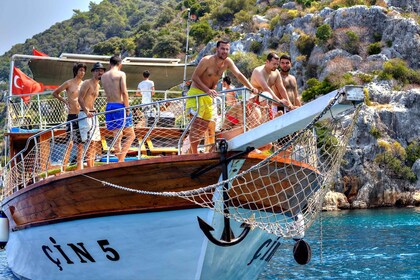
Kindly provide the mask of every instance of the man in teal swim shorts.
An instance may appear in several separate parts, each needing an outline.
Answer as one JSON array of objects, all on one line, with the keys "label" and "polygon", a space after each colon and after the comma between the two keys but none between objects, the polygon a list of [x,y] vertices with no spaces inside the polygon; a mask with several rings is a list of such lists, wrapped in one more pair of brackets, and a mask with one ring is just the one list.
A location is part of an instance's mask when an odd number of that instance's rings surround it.
[{"label": "man in teal swim shorts", "polygon": [[[107,129],[114,131],[115,138],[122,127],[123,129],[122,133],[120,133],[116,142],[115,149],[116,155],[118,159],[118,162],[123,162],[128,151],[135,137],[133,126],[132,115],[131,111],[128,109],[129,105],[128,93],[126,85],[126,74],[120,69],[122,68],[121,59],[118,55],[115,55],[110,58],[110,70],[103,74],[101,78],[102,84],[107,100],[106,112],[111,111],[105,115],[106,119]],[[122,136],[126,137],[122,146],[121,144]],[[125,110],[121,108],[127,108]]]},{"label": "man in teal swim shorts", "polygon": [[202,139],[212,117],[212,98],[216,97],[218,93],[215,89],[224,71],[230,70],[237,79],[246,87],[250,89],[253,93],[257,94],[258,92],[239,70],[232,60],[228,56],[230,49],[230,43],[227,41],[218,41],[216,47],[216,53],[213,55],[209,55],[202,58],[195,70],[192,76],[192,85],[186,96],[194,96],[202,94],[207,94],[207,96],[198,97],[198,106],[195,98],[189,98],[186,103],[187,113],[191,115],[191,116],[198,115],[192,124],[189,135],[190,147],[190,153],[198,153],[198,147],[199,143]]}]

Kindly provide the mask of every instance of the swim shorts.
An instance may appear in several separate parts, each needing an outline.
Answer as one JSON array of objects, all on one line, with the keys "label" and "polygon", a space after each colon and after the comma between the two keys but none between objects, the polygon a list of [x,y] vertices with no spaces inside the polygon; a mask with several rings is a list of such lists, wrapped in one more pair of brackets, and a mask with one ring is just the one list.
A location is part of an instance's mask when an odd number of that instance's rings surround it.
[{"label": "swim shorts", "polygon": [[77,143],[80,143],[81,141],[80,133],[78,123],[77,121],[69,123],[69,121],[71,121],[79,118],[77,114],[69,114],[67,117],[67,121],[68,123],[66,125],[67,139],[71,138],[70,137],[70,132],[73,131],[73,138],[72,140]]},{"label": "swim shorts", "polygon": [[[92,135],[92,141],[100,141],[101,139],[99,127],[99,122],[97,116],[95,116],[91,118],[87,118],[87,116],[85,112],[81,111],[78,116],[82,119],[80,120],[79,121],[79,128],[82,142],[86,142]],[[96,112],[91,112],[94,113]]]},{"label": "swim shorts", "polygon": [[[198,108],[197,110],[196,98],[188,98],[186,102],[186,108],[187,114],[197,115],[197,117],[199,117],[205,120],[212,120],[212,105],[213,101],[211,96],[205,95],[207,96],[202,96],[198,98]],[[194,96],[203,94],[205,93],[201,90],[196,88],[189,88],[191,89],[187,92],[187,96]]]},{"label": "swim shorts", "polygon": [[105,114],[106,121],[106,125],[108,130],[114,130],[122,128],[124,125],[124,128],[131,127],[133,126],[133,121],[131,112],[125,117],[125,109],[121,108],[125,108],[124,104],[118,103],[107,103],[106,110],[106,112],[118,109],[121,109],[116,111],[108,113]]}]

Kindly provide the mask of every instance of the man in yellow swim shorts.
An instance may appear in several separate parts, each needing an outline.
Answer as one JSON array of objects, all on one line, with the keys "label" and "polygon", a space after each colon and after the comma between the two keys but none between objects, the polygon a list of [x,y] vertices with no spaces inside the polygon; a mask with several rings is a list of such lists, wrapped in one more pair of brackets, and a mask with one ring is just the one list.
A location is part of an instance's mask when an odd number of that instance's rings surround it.
[{"label": "man in yellow swim shorts", "polygon": [[195,96],[204,94],[208,95],[195,98],[188,98],[186,105],[187,113],[192,116],[196,115],[197,116],[193,123],[192,123],[189,135],[190,147],[190,153],[198,153],[198,145],[203,138],[204,134],[207,129],[212,118],[212,98],[216,97],[218,93],[215,89],[220,78],[226,70],[230,70],[235,77],[246,87],[256,94],[258,90],[253,88],[251,84],[239,70],[232,60],[228,56],[230,49],[230,43],[227,41],[218,41],[216,45],[216,53],[213,55],[209,55],[202,58],[196,68],[192,76],[192,85],[186,96]]}]

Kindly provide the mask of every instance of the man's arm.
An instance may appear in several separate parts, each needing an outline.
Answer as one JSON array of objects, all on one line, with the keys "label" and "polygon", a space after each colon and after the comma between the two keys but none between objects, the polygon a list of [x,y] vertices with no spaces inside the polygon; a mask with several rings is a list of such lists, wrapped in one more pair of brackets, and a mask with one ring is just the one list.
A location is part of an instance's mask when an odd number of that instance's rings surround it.
[{"label": "man's arm", "polygon": [[68,107],[68,103],[67,100],[60,96],[60,93],[65,90],[67,90],[69,82],[67,81],[66,81],[56,89],[53,91],[52,95],[56,98],[62,102]]},{"label": "man's arm", "polygon": [[79,102],[80,108],[88,117],[92,117],[93,115],[87,108],[86,110],[85,99],[89,91],[89,87],[87,82],[83,82],[81,86],[79,91],[78,102]]},{"label": "man's arm", "polygon": [[126,74],[123,72],[121,72],[120,83],[120,90],[122,97],[124,106],[127,107],[129,107],[129,98],[127,89],[126,84]]},{"label": "man's arm", "polygon": [[137,96],[142,96],[140,88],[140,82],[137,87],[137,90],[135,94]]},{"label": "man's arm", "polygon": [[[274,94],[280,99],[281,97],[282,102],[281,103],[285,105],[291,109],[293,109],[293,104],[291,103],[283,83],[280,72],[277,69],[276,72],[276,77],[274,86],[278,94]],[[279,96],[277,95],[280,95],[280,98]]]},{"label": "man's arm", "polygon": [[296,78],[294,76],[290,76],[293,78],[294,88],[294,96],[295,94],[294,98],[296,102],[297,103],[293,104],[295,107],[296,108],[301,106],[302,105],[299,97],[298,91]]}]

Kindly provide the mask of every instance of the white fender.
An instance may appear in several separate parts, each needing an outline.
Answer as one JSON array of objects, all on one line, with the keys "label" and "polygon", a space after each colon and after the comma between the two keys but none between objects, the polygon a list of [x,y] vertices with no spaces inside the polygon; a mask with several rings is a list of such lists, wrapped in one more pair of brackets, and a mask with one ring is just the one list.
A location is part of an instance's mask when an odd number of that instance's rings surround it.
[{"label": "white fender", "polygon": [[9,237],[9,223],[7,218],[3,211],[0,211],[0,247],[1,249],[5,247]]},{"label": "white fender", "polygon": [[297,230],[297,235],[292,237],[294,238],[292,239],[303,239],[305,234],[305,224],[304,217],[303,215],[299,213],[296,218],[294,222],[294,229]]}]

